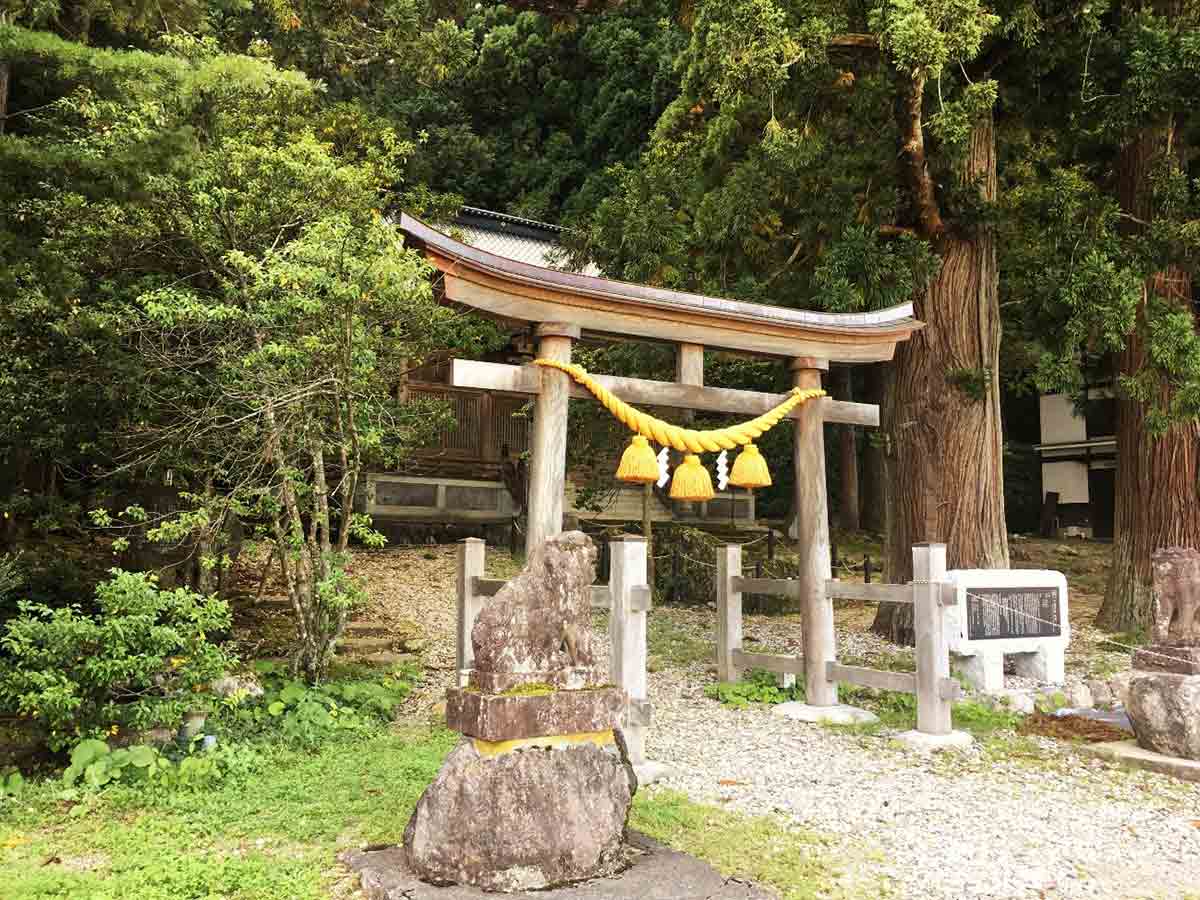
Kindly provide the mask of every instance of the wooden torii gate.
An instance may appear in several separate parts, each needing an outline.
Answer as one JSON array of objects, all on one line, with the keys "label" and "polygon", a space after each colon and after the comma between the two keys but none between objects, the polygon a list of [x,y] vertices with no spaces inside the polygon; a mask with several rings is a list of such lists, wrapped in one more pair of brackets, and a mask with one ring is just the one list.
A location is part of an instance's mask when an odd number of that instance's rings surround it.
[{"label": "wooden torii gate", "polygon": [[[911,303],[878,312],[831,314],[736,301],[662,289],[545,268],[503,257],[461,242],[404,213],[399,228],[444,276],[445,299],[523,330],[534,327],[538,357],[570,363],[573,344],[583,337],[667,342],[677,346],[675,383],[595,375],[594,379],[628,403],[756,416],[782,402],[784,395],[704,386],[703,354],[706,347],[777,359],[789,364],[795,387],[819,388],[830,363],[868,363],[892,359],[897,344],[923,325],[913,318]],[[562,530],[566,466],[567,406],[570,397],[591,397],[564,372],[549,368],[453,360],[449,377],[452,386],[528,394],[535,396],[527,504],[526,551]],[[799,559],[798,590],[804,615],[817,617],[805,628],[806,640],[834,639],[830,605],[818,602],[831,574],[823,422],[879,426],[878,406],[823,398],[797,406],[789,415],[795,422],[793,457]],[[819,685],[810,684],[809,704],[836,704],[836,686],[822,676]]]}]

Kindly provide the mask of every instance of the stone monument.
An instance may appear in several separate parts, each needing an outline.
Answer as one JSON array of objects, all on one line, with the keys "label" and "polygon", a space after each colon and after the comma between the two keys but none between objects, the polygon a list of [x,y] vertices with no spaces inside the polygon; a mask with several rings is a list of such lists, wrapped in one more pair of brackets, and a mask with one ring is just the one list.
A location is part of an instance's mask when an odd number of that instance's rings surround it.
[{"label": "stone monument", "polygon": [[1200,761],[1200,551],[1189,548],[1168,548],[1156,551],[1152,558],[1155,604],[1151,644],[1136,651],[1133,658],[1134,674],[1129,685],[1127,711],[1140,746],[1160,754]]},{"label": "stone monument", "polygon": [[524,570],[505,585],[481,611],[471,633],[475,664],[467,686],[448,691],[446,722],[463,736],[419,801],[403,837],[408,868],[427,883],[471,885],[484,890],[510,892],[536,890],[612,874],[625,867],[625,823],[637,782],[617,726],[624,703],[623,691],[597,683],[591,623],[590,592],[597,552],[586,534],[571,532],[549,539],[533,551]]}]

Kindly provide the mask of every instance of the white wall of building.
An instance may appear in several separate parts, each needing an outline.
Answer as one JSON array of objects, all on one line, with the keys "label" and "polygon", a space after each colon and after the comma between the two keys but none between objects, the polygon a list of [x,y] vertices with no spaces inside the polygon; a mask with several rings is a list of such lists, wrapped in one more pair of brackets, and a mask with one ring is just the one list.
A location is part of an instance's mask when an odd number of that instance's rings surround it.
[{"label": "white wall of building", "polygon": [[1061,394],[1049,394],[1040,396],[1041,443],[1048,444],[1087,440],[1086,419],[1076,415],[1073,402],[1069,396]]},{"label": "white wall of building", "polygon": [[1088,468],[1086,463],[1071,461],[1063,462],[1043,462],[1042,470],[1043,496],[1050,492],[1058,492],[1060,504],[1088,503],[1090,499],[1088,481]]}]

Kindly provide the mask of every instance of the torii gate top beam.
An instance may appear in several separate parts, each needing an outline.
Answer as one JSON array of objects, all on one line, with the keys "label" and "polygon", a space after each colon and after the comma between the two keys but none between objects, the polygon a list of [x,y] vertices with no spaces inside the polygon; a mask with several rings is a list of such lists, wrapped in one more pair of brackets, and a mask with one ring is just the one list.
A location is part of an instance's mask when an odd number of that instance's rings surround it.
[{"label": "torii gate top beam", "polygon": [[578,324],[588,334],[672,342],[683,340],[710,347],[784,358],[809,357],[836,362],[872,362],[892,359],[897,342],[906,340],[924,324],[913,318],[911,303],[876,312],[840,314],[825,313],[737,301],[651,287],[540,267],[499,256],[456,240],[408,214],[402,214],[400,228],[444,274],[447,299],[500,319],[529,323],[568,321]]}]

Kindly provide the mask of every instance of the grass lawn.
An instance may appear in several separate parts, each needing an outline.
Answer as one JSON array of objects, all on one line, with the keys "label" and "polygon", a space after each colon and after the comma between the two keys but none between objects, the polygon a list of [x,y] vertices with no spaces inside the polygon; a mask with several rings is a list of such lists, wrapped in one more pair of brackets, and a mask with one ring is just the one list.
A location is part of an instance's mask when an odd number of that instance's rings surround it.
[{"label": "grass lawn", "polygon": [[[119,786],[66,801],[57,779],[31,783],[19,798],[0,805],[0,867],[5,875],[0,894],[11,900],[66,898],[73,900],[186,900],[204,898],[272,900],[353,896],[357,883],[336,864],[337,851],[370,843],[397,843],[418,797],[458,737],[440,727],[386,727],[329,741],[313,751],[259,748],[263,759],[253,774],[223,782],[207,790],[154,795]],[[755,878],[776,887],[786,900],[848,896],[837,884],[837,872],[819,838],[766,819],[748,818],[694,803],[672,792],[641,793],[630,824],[667,843],[707,859],[723,872]]]}]

